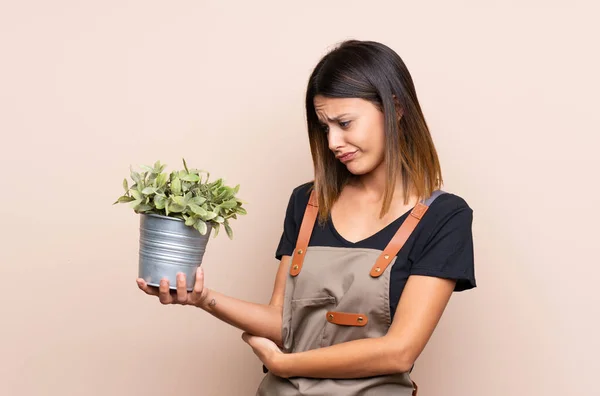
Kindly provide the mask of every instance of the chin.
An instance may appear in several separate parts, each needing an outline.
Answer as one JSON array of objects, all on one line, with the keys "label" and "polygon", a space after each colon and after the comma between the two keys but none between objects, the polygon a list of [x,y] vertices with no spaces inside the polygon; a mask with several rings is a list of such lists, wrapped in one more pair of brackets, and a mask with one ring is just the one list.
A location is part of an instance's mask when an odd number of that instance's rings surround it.
[{"label": "chin", "polygon": [[361,176],[369,173],[373,170],[363,166],[359,166],[356,164],[351,164],[351,163],[346,166],[349,172],[356,176]]}]

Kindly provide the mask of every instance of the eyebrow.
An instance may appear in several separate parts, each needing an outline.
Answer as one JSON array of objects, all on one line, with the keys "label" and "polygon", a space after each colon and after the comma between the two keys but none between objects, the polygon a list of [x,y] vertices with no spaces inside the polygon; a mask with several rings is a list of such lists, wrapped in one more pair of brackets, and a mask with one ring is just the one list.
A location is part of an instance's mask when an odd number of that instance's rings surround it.
[{"label": "eyebrow", "polygon": [[[326,119],[330,122],[334,122],[340,120],[340,119],[345,117],[351,115],[350,113],[344,113],[332,118],[327,117]],[[317,113],[317,115],[320,121],[324,121],[323,120]]]}]

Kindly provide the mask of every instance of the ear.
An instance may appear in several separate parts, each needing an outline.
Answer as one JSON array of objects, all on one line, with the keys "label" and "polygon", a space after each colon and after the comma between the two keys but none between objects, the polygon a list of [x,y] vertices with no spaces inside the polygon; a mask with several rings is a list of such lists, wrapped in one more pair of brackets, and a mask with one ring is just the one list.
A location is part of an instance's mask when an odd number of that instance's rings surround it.
[{"label": "ear", "polygon": [[403,109],[398,100],[396,96],[397,95],[392,95],[395,106],[398,122],[399,122],[403,115]]}]

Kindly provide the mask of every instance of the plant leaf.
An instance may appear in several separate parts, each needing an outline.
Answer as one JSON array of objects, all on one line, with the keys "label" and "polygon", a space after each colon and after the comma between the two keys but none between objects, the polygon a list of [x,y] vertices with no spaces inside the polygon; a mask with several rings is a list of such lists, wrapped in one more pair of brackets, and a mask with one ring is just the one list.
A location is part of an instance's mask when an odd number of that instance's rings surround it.
[{"label": "plant leaf", "polygon": [[237,206],[237,201],[233,199],[231,200],[226,201],[219,205],[223,208],[227,209],[231,209]]},{"label": "plant leaf", "polygon": [[188,205],[194,214],[198,215],[202,217],[208,216],[207,215],[208,213],[205,209],[198,205],[192,203],[188,204]]},{"label": "plant leaf", "polygon": [[198,219],[195,226],[197,230],[202,234],[200,235],[206,235],[208,228],[206,223],[200,219]]},{"label": "plant leaf", "polygon": [[163,196],[159,195],[155,195],[153,199],[155,207],[158,209],[163,209],[165,208],[166,198]]},{"label": "plant leaf", "polygon": [[233,239],[233,231],[228,223],[226,222],[224,225],[226,232],[229,238],[229,239]]},{"label": "plant leaf", "polygon": [[205,221],[209,221],[215,219],[217,217],[217,213],[208,211],[204,218]]},{"label": "plant leaf", "polygon": [[181,180],[183,180],[189,182],[198,182],[200,179],[199,175],[193,174],[186,174],[181,176]]},{"label": "plant leaf", "polygon": [[135,183],[139,183],[141,179],[141,177],[139,173],[134,171],[132,167],[130,165],[130,175],[132,179]]},{"label": "plant leaf", "polygon": [[184,197],[180,196],[172,196],[171,198],[174,203],[180,206],[184,207],[187,205],[185,200]]},{"label": "plant leaf", "polygon": [[159,188],[163,188],[166,184],[168,179],[168,175],[164,173],[161,173],[161,174],[157,176],[157,187]]},{"label": "plant leaf", "polygon": [[156,193],[157,189],[156,187],[147,187],[142,190],[142,194],[143,194],[147,195]]},{"label": "plant leaf", "polygon": [[177,177],[175,177],[171,183],[171,189],[174,195],[181,195],[182,191],[181,186],[181,182],[179,178]]},{"label": "plant leaf", "polygon": [[225,197],[226,193],[225,189],[221,187],[222,188],[219,188],[215,189],[215,199],[217,200],[221,200]]},{"label": "plant leaf", "polygon": [[185,206],[177,204],[178,203],[170,203],[168,206],[169,211],[175,213],[181,213],[185,210]]},{"label": "plant leaf", "polygon": [[197,205],[201,205],[207,201],[207,199],[203,197],[199,196],[198,196],[191,198],[190,202],[195,204]]},{"label": "plant leaf", "polygon": [[123,187],[125,191],[126,194],[129,191],[128,182],[126,178],[124,178],[123,183]]},{"label": "plant leaf", "polygon": [[112,204],[123,203],[130,202],[134,200],[135,200],[135,198],[128,196],[121,196]]},{"label": "plant leaf", "polygon": [[[189,192],[190,187],[191,187],[189,182],[183,181],[182,181],[181,186],[182,186],[181,191],[182,189],[182,194],[185,193]],[[184,179],[180,179],[182,180]]]}]

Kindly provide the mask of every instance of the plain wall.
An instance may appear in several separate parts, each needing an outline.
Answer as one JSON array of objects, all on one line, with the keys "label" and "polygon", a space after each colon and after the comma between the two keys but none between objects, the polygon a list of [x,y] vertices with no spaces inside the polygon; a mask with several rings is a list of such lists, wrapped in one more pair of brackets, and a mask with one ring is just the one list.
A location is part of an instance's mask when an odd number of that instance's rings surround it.
[{"label": "plain wall", "polygon": [[346,38],[381,40],[399,53],[411,72],[442,163],[446,189],[465,198],[474,211],[477,289],[454,295],[441,322],[412,372],[424,395],[464,396],[547,395],[592,396],[597,388],[599,297],[594,289],[600,277],[598,193],[600,106],[599,4],[594,1],[413,2],[347,1],[259,2],[175,1],[55,1],[4,1],[0,7],[0,164],[3,176],[0,188],[0,266],[2,303],[0,309],[0,395],[134,395],[252,395],[263,376],[260,362],[240,338],[241,332],[192,307],[163,306],[136,287],[139,219],[126,205],[112,206],[130,169],[160,160],[171,170],[180,168],[182,156],[194,167],[207,169],[231,185],[241,184],[240,197],[247,201],[248,214],[233,223],[235,239],[212,238],[204,262],[208,287],[236,297],[267,303],[278,263],[274,257],[291,188],[313,178],[303,108],[305,84],[318,59],[333,45]]}]

